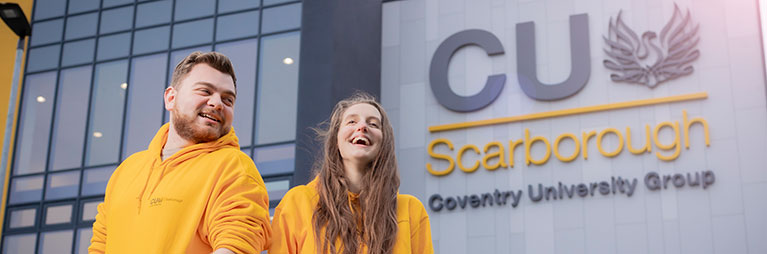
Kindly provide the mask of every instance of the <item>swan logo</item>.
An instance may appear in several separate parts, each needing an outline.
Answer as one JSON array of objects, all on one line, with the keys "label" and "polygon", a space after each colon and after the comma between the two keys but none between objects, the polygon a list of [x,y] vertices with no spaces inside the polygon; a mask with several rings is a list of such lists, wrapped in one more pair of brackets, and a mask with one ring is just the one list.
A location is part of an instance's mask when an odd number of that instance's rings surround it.
[{"label": "swan logo", "polygon": [[604,66],[615,72],[610,75],[612,81],[640,84],[654,88],[659,84],[679,77],[691,74],[694,70],[690,63],[698,58],[700,54],[696,47],[699,40],[698,35],[698,25],[691,21],[689,9],[684,16],[675,3],[673,15],[669,21],[662,29],[659,36],[655,32],[647,31],[639,36],[622,21],[620,11],[614,22],[611,16],[607,37],[603,37],[607,45],[605,49],[608,59],[603,60]]}]

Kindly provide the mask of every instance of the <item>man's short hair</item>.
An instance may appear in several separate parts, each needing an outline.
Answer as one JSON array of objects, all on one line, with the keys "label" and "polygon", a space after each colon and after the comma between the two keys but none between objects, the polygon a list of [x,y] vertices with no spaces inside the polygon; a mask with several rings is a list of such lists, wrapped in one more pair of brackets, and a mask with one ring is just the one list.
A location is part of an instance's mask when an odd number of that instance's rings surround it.
[{"label": "man's short hair", "polygon": [[215,69],[232,77],[235,88],[236,90],[236,78],[232,64],[228,57],[218,52],[209,52],[205,53],[198,51],[196,51],[185,57],[182,61],[177,64],[173,73],[170,85],[175,88],[180,84],[182,79],[188,74],[195,65],[200,64],[206,64]]}]

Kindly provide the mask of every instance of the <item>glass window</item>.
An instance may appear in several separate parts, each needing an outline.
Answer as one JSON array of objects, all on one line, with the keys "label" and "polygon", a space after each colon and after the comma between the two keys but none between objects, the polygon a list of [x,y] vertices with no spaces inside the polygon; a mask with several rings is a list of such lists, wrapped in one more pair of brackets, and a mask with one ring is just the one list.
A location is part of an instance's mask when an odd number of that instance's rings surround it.
[{"label": "glass window", "polygon": [[9,223],[8,224],[11,229],[18,228],[33,227],[35,224],[37,212],[36,206],[31,208],[27,208],[11,210],[10,213]]},{"label": "glass window", "polygon": [[121,5],[123,4],[132,3],[135,1],[133,0],[104,0],[103,3],[103,8],[104,8]]},{"label": "glass window", "polygon": [[67,18],[66,31],[65,35],[65,39],[68,40],[86,37],[95,35],[96,33],[98,21],[98,13],[92,13],[75,16],[71,16]]},{"label": "glass window", "polygon": [[105,60],[128,56],[130,52],[131,33],[129,32],[113,35],[101,37],[100,36],[98,46],[97,53],[97,61]]},{"label": "glass window", "polygon": [[95,45],[95,39],[90,39],[86,40],[72,42],[68,42],[64,44],[64,48],[62,62],[62,66],[67,66],[88,63],[93,61],[93,57]]},{"label": "glass window", "polygon": [[163,53],[133,59],[132,64],[130,80],[132,81],[128,88],[128,104],[126,116],[125,132],[123,158],[127,158],[130,155],[136,152],[147,149],[148,145],[162,124],[162,117],[164,109],[163,99],[163,95],[165,87],[167,54]]},{"label": "glass window", "polygon": [[241,151],[247,155],[252,158],[252,148],[241,148]]},{"label": "glass window", "polygon": [[40,158],[46,158],[49,139],[51,118],[53,110],[54,92],[56,81],[56,72],[47,72],[27,76],[24,87],[18,131],[16,145],[13,175],[20,175],[45,171],[45,160]]},{"label": "glass window", "polygon": [[147,26],[161,24],[170,22],[170,18],[171,8],[172,1],[168,0],[163,0],[165,1],[160,1],[141,4],[137,5],[136,26],[137,28]]},{"label": "glass window", "polygon": [[98,212],[98,205],[104,201],[99,200],[97,201],[88,201],[83,203],[82,210],[82,216],[81,221],[87,222],[88,221],[95,221],[95,218]]},{"label": "glass window", "polygon": [[218,0],[218,13],[222,13],[253,8],[260,6],[260,1],[256,0]]},{"label": "glass window", "polygon": [[190,22],[179,24],[175,24],[173,30],[173,39],[172,44],[173,48],[183,47],[201,44],[210,43],[213,37],[213,18],[203,20]]},{"label": "glass window", "polygon": [[263,9],[263,24],[261,33],[269,33],[284,30],[292,29],[300,27],[301,7],[300,3],[270,8]]},{"label": "glass window", "polygon": [[130,29],[132,27],[133,19],[133,13],[135,7],[131,6],[115,9],[103,11],[101,16],[101,20],[99,32],[102,34],[124,30]]},{"label": "glass window", "polygon": [[241,147],[251,146],[252,142],[254,108],[255,90],[256,85],[255,81],[258,41],[256,38],[250,40],[246,40],[217,45],[217,51],[221,52],[229,57],[235,69],[235,74],[237,77],[237,97],[235,105],[233,125]]},{"label": "glass window", "polygon": [[23,177],[14,178],[11,182],[10,199],[9,204],[13,204],[29,202],[38,201],[40,200],[42,195],[43,178],[42,174],[37,176]]},{"label": "glass window", "polygon": [[170,30],[169,26],[165,26],[137,31],[136,30],[133,45],[133,54],[140,54],[162,50],[167,49],[170,36]]},{"label": "glass window", "polygon": [[263,144],[293,140],[295,136],[298,77],[299,45],[300,40],[298,32],[266,37],[262,39],[258,88],[258,93],[256,121],[256,144]]},{"label": "glass window", "polygon": [[216,40],[226,40],[256,35],[258,34],[259,10],[248,12],[223,16],[219,16],[217,22]]},{"label": "glass window", "polygon": [[70,0],[69,3],[68,9],[68,13],[71,14],[88,11],[94,10],[99,8],[99,0]]},{"label": "glass window", "polygon": [[57,19],[53,20],[44,22],[36,22],[33,24],[32,35],[30,38],[30,46],[34,46],[39,45],[60,41],[62,36],[63,30],[63,19]]},{"label": "glass window", "polygon": [[205,0],[185,0],[183,1],[175,1],[175,13],[174,20],[177,21],[200,17],[211,15],[213,15],[215,10],[215,1]]},{"label": "glass window", "polygon": [[94,78],[94,86],[92,90],[90,120],[87,135],[87,139],[86,166],[114,163],[118,162],[119,158],[119,152],[123,119],[123,113],[125,94],[126,83],[128,64],[127,60],[103,63],[96,66]]},{"label": "glass window", "polygon": [[84,196],[99,195],[104,194],[108,182],[112,174],[116,168],[116,166],[107,166],[103,167],[95,168],[91,169],[87,169],[83,171],[84,175],[82,187],[82,191],[81,195]]},{"label": "glass window", "polygon": [[26,71],[28,72],[32,72],[56,68],[58,65],[60,53],[60,44],[49,46],[29,49]]},{"label": "glass window", "polygon": [[62,250],[71,251],[72,246],[73,242],[73,238],[74,232],[70,229],[68,230],[45,232],[41,232],[41,239],[39,243],[39,253],[46,254],[53,254],[62,253],[61,249]]},{"label": "glass window", "polygon": [[295,144],[284,144],[282,145],[278,145],[263,147],[259,147],[255,149],[253,159],[261,175],[264,176],[276,175],[294,172]]},{"label": "glass window", "polygon": [[64,15],[64,11],[66,10],[66,1],[56,0],[35,0],[34,20],[44,19]]},{"label": "glass window", "polygon": [[270,200],[281,200],[290,188],[290,181],[286,179],[282,179],[284,180],[265,181],[265,187],[268,191],[268,195]]},{"label": "glass window", "polygon": [[35,246],[37,237],[35,232],[30,234],[12,235],[5,235],[3,245],[3,253],[26,254],[35,254]]},{"label": "glass window", "polygon": [[70,171],[67,172],[48,174],[45,197],[46,200],[68,198],[77,196],[79,185],[80,175],[80,171]]},{"label": "glass window", "polygon": [[88,102],[88,98],[90,90],[91,76],[92,66],[86,66],[70,69],[62,70],[60,78],[60,86],[58,90],[58,96],[52,141],[51,162],[51,170],[58,170],[63,169],[76,168],[81,166],[86,122]]},{"label": "glass window", "polygon": [[90,241],[93,235],[92,228],[90,227],[86,227],[88,228],[81,228],[77,230],[77,236],[76,249],[78,254],[88,254],[88,248],[90,244]]},{"label": "glass window", "polygon": [[45,223],[47,225],[67,223],[71,223],[72,218],[73,204],[67,204],[63,205],[48,206],[46,209]]},{"label": "glass window", "polygon": [[266,6],[281,3],[293,1],[295,0],[264,0],[264,5]]}]

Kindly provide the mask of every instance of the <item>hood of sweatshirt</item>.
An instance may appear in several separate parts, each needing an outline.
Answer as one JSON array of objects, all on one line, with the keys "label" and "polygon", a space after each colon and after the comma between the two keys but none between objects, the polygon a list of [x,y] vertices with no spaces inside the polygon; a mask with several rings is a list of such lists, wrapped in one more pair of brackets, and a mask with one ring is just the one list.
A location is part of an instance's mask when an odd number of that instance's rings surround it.
[{"label": "hood of sweatshirt", "polygon": [[163,163],[168,163],[177,164],[187,160],[193,158],[202,153],[208,153],[226,147],[230,147],[239,149],[238,139],[235,134],[233,126],[228,133],[216,140],[204,143],[195,144],[185,147],[164,161],[161,160],[161,156],[162,150],[165,145],[166,144],[169,132],[169,123],[165,123],[158,131],[148,146],[148,150],[154,159],[158,159]]},{"label": "hood of sweatshirt", "polygon": [[[163,177],[167,174],[176,169],[176,166],[186,161],[201,155],[213,152],[217,150],[229,147],[239,149],[238,139],[235,134],[234,128],[230,128],[230,132],[216,140],[204,143],[195,144],[185,147],[163,161],[161,157],[162,150],[167,141],[169,130],[169,123],[165,123],[158,131],[148,146],[148,151],[151,155],[153,159],[148,165],[150,167],[150,171],[147,177],[143,188],[138,197],[139,201],[139,211],[140,211],[142,200],[146,191],[151,191],[147,197],[151,196],[156,188],[161,182]],[[159,170],[159,177],[150,185],[150,181],[157,172],[155,170]]]}]

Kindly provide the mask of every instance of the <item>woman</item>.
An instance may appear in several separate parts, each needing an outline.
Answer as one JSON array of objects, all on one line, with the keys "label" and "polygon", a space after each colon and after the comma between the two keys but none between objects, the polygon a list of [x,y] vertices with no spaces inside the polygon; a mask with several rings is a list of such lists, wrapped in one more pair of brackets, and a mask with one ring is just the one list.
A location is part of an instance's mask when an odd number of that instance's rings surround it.
[{"label": "woman", "polygon": [[350,98],[337,102],[326,130],[317,131],[324,140],[323,158],[315,167],[316,178],[307,185],[296,186],[285,195],[276,209],[272,223],[273,239],[269,253],[342,253],[346,254],[369,253],[433,253],[429,220],[422,203],[413,196],[398,194],[399,178],[395,155],[393,131],[388,118],[382,107],[369,94],[356,94]]}]

